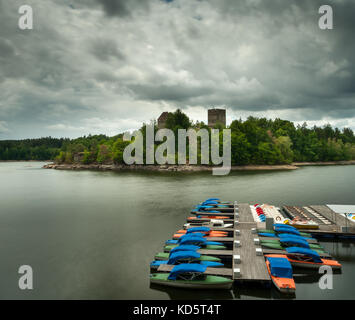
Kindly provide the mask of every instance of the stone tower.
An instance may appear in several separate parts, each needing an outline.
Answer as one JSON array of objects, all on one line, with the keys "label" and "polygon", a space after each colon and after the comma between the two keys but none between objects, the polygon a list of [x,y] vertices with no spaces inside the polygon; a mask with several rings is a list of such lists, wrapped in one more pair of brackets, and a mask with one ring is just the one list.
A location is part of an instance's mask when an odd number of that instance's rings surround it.
[{"label": "stone tower", "polygon": [[218,123],[223,124],[221,125],[226,126],[226,110],[224,109],[209,109],[208,112],[208,126],[211,128],[215,126]]},{"label": "stone tower", "polygon": [[169,114],[169,112],[163,112],[159,117],[157,122],[159,123],[157,124],[159,129],[165,128],[166,121]]}]

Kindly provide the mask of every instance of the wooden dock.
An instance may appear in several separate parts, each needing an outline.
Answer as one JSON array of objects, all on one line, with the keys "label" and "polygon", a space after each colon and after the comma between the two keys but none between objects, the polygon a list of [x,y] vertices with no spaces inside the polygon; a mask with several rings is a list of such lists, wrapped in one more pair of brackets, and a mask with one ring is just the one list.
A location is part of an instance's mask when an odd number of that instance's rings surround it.
[{"label": "wooden dock", "polygon": [[[301,211],[311,219],[319,224],[319,228],[315,229],[299,228],[300,231],[307,232],[315,235],[319,234],[321,235],[338,236],[342,236],[351,235],[355,236],[355,223],[341,215],[335,212],[325,205],[312,205],[303,207],[288,206],[284,206],[283,209],[285,212],[292,215],[292,212],[290,212],[290,208],[294,207]],[[309,213],[314,210],[313,214]],[[308,209],[309,207],[310,211]]]},{"label": "wooden dock", "polygon": [[[261,248],[260,241],[264,239],[279,239],[276,237],[258,237],[257,230],[266,229],[266,222],[255,222],[252,213],[249,203],[243,203],[239,204],[235,203],[233,207],[225,209],[233,212],[211,213],[207,212],[191,212],[202,217],[187,222],[209,222],[210,218],[202,218],[207,215],[226,216],[230,218],[222,220],[226,223],[233,224],[233,227],[227,228],[209,227],[212,230],[224,231],[228,233],[228,237],[205,237],[209,241],[214,241],[223,243],[227,249],[223,250],[213,250],[201,249],[197,250],[200,254],[214,256],[221,258],[227,267],[219,268],[206,268],[206,274],[224,276],[232,279],[236,282],[254,282],[262,284],[268,284],[272,282],[266,266],[264,254],[288,254],[286,250],[281,250]],[[343,236],[355,236],[355,223],[341,215],[336,213],[324,205],[309,205],[311,206],[303,207],[287,206],[292,214],[310,218],[318,224],[319,229],[307,229],[297,228],[301,231],[309,233],[314,237],[318,235],[323,235],[332,237]],[[158,267],[158,272],[170,272],[174,266],[172,265],[163,264]],[[319,255],[323,258],[333,259],[328,253],[323,253]],[[313,239],[308,239],[308,243],[318,243]],[[268,227],[271,229],[272,218],[271,221],[267,220]]]},{"label": "wooden dock", "polygon": [[236,211],[235,220],[239,222],[235,224],[234,241],[232,268],[233,268],[233,279],[237,281],[255,281],[267,283],[271,281],[266,265],[262,250],[260,246],[255,244],[254,241],[256,235],[252,233],[252,228],[256,228],[257,224],[253,219],[249,204],[240,204],[235,207]]},{"label": "wooden dock", "polygon": [[342,230],[349,233],[355,233],[355,223],[351,221],[343,216],[335,212],[328,207],[324,205],[312,205],[311,208],[332,222],[339,227],[339,232],[342,232]]}]

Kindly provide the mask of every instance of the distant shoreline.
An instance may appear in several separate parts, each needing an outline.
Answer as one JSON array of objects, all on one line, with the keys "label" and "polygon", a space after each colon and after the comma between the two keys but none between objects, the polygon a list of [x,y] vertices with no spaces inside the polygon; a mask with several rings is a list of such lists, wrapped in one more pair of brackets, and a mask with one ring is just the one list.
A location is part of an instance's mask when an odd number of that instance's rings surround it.
[{"label": "distant shoreline", "polygon": [[[55,163],[51,160],[0,160],[0,163],[25,162],[51,162],[44,165],[42,168],[48,169],[65,170],[86,170],[109,171],[135,171],[142,170],[147,171],[170,172],[196,172],[211,171],[216,166],[196,165],[126,165],[104,164],[89,164],[87,165],[78,163],[70,164],[59,164]],[[231,167],[231,171],[261,171],[284,170],[295,170],[300,167],[309,166],[319,166],[342,165],[355,165],[355,160],[351,160],[347,161],[338,161],[316,162],[294,162],[288,165],[255,165],[233,166]]]},{"label": "distant shoreline", "polygon": [[[90,170],[113,171],[128,171],[126,170],[134,171],[138,170],[168,172],[193,172],[210,171],[216,167],[211,166],[195,165],[125,165],[103,164],[61,164],[52,163],[42,166],[46,169],[67,170]],[[355,165],[355,159],[350,161],[314,162],[296,162],[289,165],[256,165],[234,166],[231,167],[231,171],[252,171],[275,170],[295,170],[302,166],[310,166],[314,165],[318,166],[325,165]]]}]

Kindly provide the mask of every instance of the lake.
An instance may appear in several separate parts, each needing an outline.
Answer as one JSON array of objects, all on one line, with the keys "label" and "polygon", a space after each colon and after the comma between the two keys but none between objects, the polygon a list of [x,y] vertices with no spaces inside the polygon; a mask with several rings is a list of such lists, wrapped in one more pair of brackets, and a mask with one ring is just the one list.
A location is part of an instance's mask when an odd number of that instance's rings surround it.
[{"label": "lake", "polygon": [[[290,171],[234,172],[226,176],[213,176],[209,173],[109,172],[83,171],[67,171],[42,169],[43,162],[2,162],[0,169],[0,299],[198,299],[260,299],[281,298],[275,288],[270,289],[241,287],[229,292],[207,292],[149,287],[149,264],[157,252],[162,251],[163,244],[177,230],[181,228],[192,207],[199,202],[210,197],[218,197],[224,200],[254,203],[268,203],[276,205],[347,204],[355,204],[355,166],[312,166]],[[355,299],[355,278],[352,273],[355,268],[355,250],[353,242],[320,242],[343,265],[342,274],[334,275],[333,290],[320,290],[316,275],[296,280],[296,299]],[[33,268],[34,290],[20,290],[18,286],[18,270],[21,265],[29,265]]]}]

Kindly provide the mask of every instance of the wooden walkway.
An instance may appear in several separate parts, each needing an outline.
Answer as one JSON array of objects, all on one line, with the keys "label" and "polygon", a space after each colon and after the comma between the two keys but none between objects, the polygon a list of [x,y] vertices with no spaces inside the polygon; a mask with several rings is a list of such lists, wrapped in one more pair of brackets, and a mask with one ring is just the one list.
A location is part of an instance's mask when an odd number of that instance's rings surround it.
[{"label": "wooden walkway", "polygon": [[312,205],[311,208],[322,215],[329,220],[335,224],[339,227],[339,232],[341,232],[342,227],[344,227],[349,230],[346,231],[348,232],[355,233],[355,223],[351,221],[343,216],[335,212],[328,207],[324,205]]},{"label": "wooden walkway", "polygon": [[[253,234],[251,229],[257,227],[257,223],[253,219],[249,204],[241,204],[237,205],[238,211],[235,219],[239,221],[235,226],[235,230],[239,230],[234,233],[234,241],[240,241],[234,245],[233,252],[233,279],[237,281],[248,281],[269,282],[271,281],[261,249],[259,245],[255,245],[254,240],[258,235]],[[257,250],[259,250],[260,255],[257,254]]]}]

